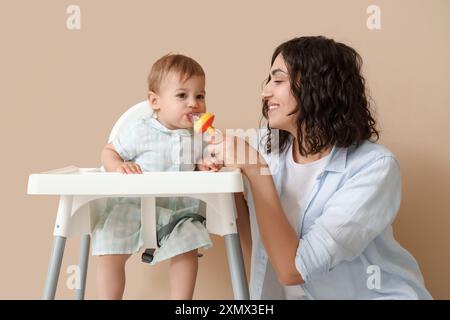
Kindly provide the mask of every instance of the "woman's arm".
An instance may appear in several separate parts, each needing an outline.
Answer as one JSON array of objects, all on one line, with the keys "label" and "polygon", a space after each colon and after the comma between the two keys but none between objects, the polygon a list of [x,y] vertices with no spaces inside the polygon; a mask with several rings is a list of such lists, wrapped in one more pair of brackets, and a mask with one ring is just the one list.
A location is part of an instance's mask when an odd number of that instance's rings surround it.
[{"label": "woman's arm", "polygon": [[281,206],[278,193],[276,189],[271,175],[261,174],[262,170],[267,171],[267,164],[257,151],[245,141],[235,136],[225,135],[220,142],[214,143],[209,145],[210,152],[215,154],[227,167],[234,168],[240,168],[244,175],[248,178],[255,208],[258,227],[260,236],[271,263],[281,284],[288,285],[302,284],[304,280],[296,268],[295,261],[299,240],[295,231],[291,226],[285,215]]},{"label": "woman's arm", "polygon": [[[289,223],[284,213],[271,175],[264,175],[260,173],[261,165],[249,165],[243,167],[242,170],[249,180],[254,203],[260,236],[269,258],[280,282],[284,285],[294,285],[303,283],[304,281],[301,275],[297,270],[295,264],[295,259],[299,241],[296,232]],[[257,152],[250,146],[251,152]]]},{"label": "woman's arm", "polygon": [[[247,205],[243,193],[236,193],[234,194],[237,212],[237,226],[240,239],[241,246],[243,250],[245,265],[250,266],[249,258],[251,257],[252,247],[252,243],[250,227],[249,213]],[[247,267],[247,271],[250,269]]]}]

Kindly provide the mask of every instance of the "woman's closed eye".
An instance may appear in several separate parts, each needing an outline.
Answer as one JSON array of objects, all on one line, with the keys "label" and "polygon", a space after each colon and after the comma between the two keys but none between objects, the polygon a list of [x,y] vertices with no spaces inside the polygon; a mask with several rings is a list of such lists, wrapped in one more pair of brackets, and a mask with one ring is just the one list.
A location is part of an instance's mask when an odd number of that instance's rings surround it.
[{"label": "woman's closed eye", "polygon": [[280,79],[273,79],[273,82],[276,84],[282,83],[284,80]]}]

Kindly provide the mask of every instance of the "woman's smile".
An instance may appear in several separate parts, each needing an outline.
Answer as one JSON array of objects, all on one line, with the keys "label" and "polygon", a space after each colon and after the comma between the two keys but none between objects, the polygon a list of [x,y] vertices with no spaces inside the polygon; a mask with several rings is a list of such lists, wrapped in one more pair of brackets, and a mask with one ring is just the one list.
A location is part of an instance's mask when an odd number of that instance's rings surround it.
[{"label": "woman's smile", "polygon": [[279,104],[271,102],[268,102],[268,109],[269,113],[274,110],[278,109],[280,106]]}]

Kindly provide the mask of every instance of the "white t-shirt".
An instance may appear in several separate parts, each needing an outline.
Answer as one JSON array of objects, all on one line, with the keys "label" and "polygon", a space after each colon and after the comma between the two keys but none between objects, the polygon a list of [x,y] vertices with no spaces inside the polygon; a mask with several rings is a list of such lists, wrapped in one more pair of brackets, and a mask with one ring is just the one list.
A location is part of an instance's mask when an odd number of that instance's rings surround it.
[{"label": "white t-shirt", "polygon": [[[283,180],[281,190],[282,190],[280,198],[283,209],[292,227],[294,228],[298,236],[301,229],[299,224],[301,221],[300,213],[313,187],[317,177],[323,170],[328,161],[330,154],[316,161],[305,164],[296,163],[293,158],[292,142],[287,151],[285,166],[286,164],[286,173]],[[284,286],[286,297],[288,300],[303,299],[307,299],[304,292],[299,285]]]}]

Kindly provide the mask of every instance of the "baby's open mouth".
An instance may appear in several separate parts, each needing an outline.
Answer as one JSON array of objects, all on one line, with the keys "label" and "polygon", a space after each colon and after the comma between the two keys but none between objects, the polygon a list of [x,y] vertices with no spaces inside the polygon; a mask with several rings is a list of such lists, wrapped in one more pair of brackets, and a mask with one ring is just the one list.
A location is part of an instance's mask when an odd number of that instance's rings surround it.
[{"label": "baby's open mouth", "polygon": [[188,112],[187,117],[190,122],[194,122],[199,118],[201,114],[200,113],[196,113],[192,112],[193,113],[189,113]]}]

